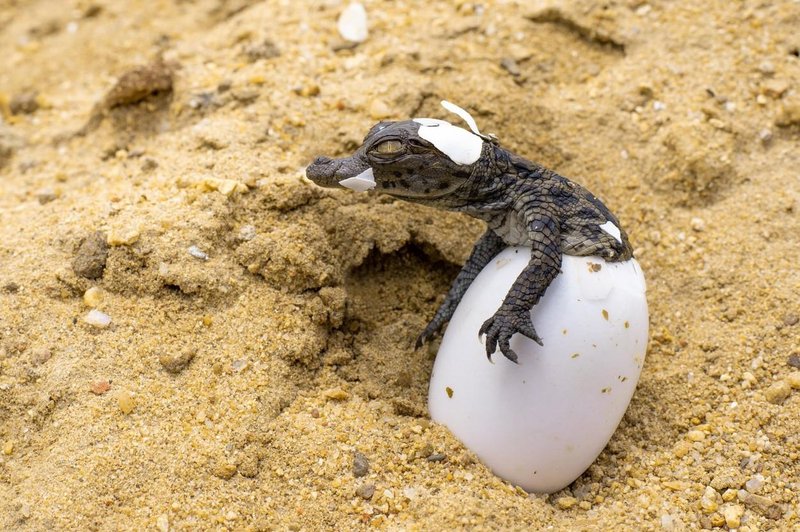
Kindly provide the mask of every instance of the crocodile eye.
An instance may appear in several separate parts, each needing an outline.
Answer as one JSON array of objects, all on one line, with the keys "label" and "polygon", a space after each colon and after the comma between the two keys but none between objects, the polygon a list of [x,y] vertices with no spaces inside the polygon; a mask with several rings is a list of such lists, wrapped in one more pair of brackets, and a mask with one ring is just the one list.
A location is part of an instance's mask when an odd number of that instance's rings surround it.
[{"label": "crocodile eye", "polygon": [[388,140],[379,144],[372,150],[376,153],[384,155],[393,155],[399,153],[403,150],[403,145],[400,141],[394,140]]}]

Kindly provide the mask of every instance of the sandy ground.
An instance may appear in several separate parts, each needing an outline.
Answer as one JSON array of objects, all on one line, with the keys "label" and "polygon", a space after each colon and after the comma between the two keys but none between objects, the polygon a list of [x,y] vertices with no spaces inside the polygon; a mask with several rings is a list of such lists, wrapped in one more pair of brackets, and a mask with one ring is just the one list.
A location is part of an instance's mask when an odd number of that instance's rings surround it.
[{"label": "sandy ground", "polygon": [[[719,527],[746,530],[792,529],[800,524],[800,269],[800,3],[794,1],[422,2],[367,1],[371,36],[361,46],[347,46],[335,29],[342,2],[1,0],[0,16],[0,528],[7,530],[90,529],[431,529],[676,530]],[[496,478],[426,413],[427,385],[435,349],[413,351],[412,344],[483,228],[475,221],[375,196],[317,189],[301,172],[315,154],[341,155],[353,149],[377,118],[446,117],[437,102],[443,97],[463,105],[506,146],[581,182],[607,201],[626,227],[649,281],[652,341],[640,385],[620,428],[596,463],[569,488],[549,496],[530,496]],[[112,317],[105,329],[85,322],[91,307]],[[369,462],[365,476],[354,476],[355,452]]]}]

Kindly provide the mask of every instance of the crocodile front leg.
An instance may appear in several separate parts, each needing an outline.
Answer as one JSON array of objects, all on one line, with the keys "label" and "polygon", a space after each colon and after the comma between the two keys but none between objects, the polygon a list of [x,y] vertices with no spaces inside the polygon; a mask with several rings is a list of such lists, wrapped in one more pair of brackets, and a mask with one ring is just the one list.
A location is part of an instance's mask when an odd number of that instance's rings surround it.
[{"label": "crocodile front leg", "polygon": [[418,338],[415,347],[418,349],[440,331],[443,325],[450,320],[458,304],[470,285],[480,272],[506,245],[501,238],[491,230],[487,230],[475,245],[468,259],[454,281],[444,301],[440,306],[432,319]]},{"label": "crocodile front leg", "polygon": [[518,362],[517,354],[510,348],[510,339],[516,333],[520,333],[542,345],[542,341],[537,334],[531,320],[531,309],[541,298],[547,288],[560,271],[561,253],[559,244],[560,236],[557,220],[546,204],[537,203],[526,206],[520,214],[524,219],[531,243],[531,259],[526,267],[514,282],[497,312],[481,326],[479,336],[486,334],[485,344],[487,356],[490,360],[498,345],[504,356],[513,362]]}]

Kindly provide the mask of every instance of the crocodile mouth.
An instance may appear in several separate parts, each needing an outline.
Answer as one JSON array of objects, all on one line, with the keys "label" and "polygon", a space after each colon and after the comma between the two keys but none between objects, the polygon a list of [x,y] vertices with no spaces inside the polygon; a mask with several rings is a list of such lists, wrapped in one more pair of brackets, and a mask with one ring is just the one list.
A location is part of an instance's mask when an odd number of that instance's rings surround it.
[{"label": "crocodile mouth", "polygon": [[322,156],[316,158],[306,169],[306,177],[320,186],[332,188],[344,187],[361,192],[374,188],[376,184],[372,170],[370,166],[354,157],[350,157],[342,159],[334,159]]}]

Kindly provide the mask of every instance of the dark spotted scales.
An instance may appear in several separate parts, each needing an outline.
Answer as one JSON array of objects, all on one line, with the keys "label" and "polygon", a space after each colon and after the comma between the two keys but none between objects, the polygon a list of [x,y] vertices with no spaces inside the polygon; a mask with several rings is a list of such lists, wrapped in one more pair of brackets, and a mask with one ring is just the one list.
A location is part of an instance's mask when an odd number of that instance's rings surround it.
[{"label": "dark spotted scales", "polygon": [[493,141],[482,141],[471,156],[445,142],[424,139],[422,121],[381,122],[371,129],[360,148],[351,156],[343,159],[317,158],[307,169],[307,176],[319,185],[335,187],[348,178],[363,177],[369,188],[373,186],[380,192],[411,201],[453,211],[462,212],[485,221],[487,228],[454,281],[444,301],[417,340],[417,348],[438,333],[450,319],[465,292],[481,270],[505,247],[518,245],[531,247],[531,260],[512,285],[500,307],[481,327],[477,334],[486,335],[486,354],[490,357],[498,347],[507,358],[516,362],[518,357],[509,344],[513,334],[520,333],[542,345],[532,323],[530,310],[536,305],[560,270],[562,254],[582,256],[597,255],[608,261],[624,261],[632,258],[632,248],[617,219],[601,201],[583,187],[554,172],[505,150]]}]

